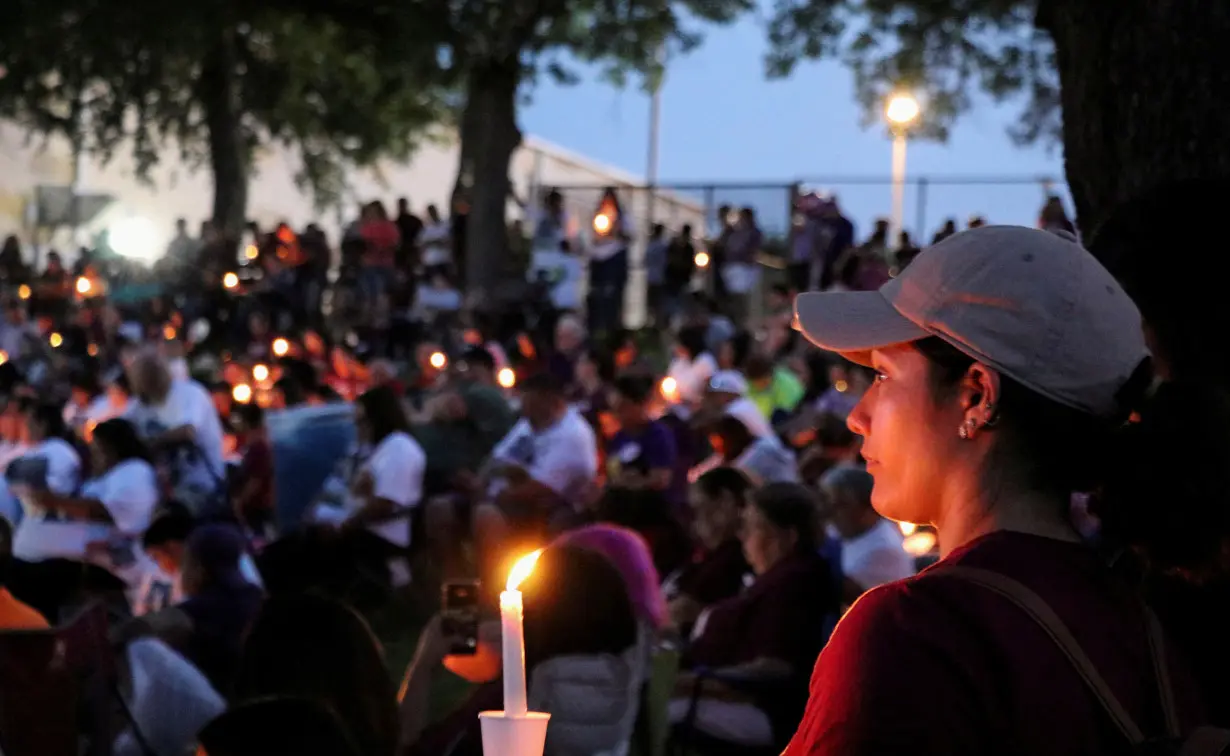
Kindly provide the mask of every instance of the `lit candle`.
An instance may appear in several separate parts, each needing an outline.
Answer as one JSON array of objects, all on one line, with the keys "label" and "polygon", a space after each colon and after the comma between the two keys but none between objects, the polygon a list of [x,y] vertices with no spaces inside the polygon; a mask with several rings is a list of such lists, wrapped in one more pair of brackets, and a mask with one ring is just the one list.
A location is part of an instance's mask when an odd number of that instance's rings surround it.
[{"label": "lit candle", "polygon": [[540,549],[518,560],[510,572],[505,591],[500,594],[502,637],[504,712],[507,716],[524,716],[528,710],[526,677],[524,656],[523,605],[522,595],[518,588],[525,578],[531,574],[541,553]]}]

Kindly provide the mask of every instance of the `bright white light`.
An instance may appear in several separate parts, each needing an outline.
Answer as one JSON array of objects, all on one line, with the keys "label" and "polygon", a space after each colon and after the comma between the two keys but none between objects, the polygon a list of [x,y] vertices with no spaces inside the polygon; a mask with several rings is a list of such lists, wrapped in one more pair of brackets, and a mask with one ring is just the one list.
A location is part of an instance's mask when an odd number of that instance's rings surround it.
[{"label": "bright white light", "polygon": [[162,256],[159,247],[160,235],[154,223],[148,219],[136,216],[117,220],[109,229],[109,242],[112,249],[122,256],[149,262],[153,262]]},{"label": "bright white light", "polygon": [[920,114],[920,105],[915,97],[907,93],[903,93],[892,96],[887,104],[885,114],[889,122],[895,125],[902,126],[908,125],[918,118]]}]

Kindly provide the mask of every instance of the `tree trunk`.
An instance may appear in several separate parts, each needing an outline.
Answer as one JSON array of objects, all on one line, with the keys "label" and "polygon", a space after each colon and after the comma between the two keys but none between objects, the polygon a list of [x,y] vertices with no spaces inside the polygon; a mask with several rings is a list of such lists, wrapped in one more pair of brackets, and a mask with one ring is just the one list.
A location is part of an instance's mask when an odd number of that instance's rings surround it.
[{"label": "tree trunk", "polygon": [[478,304],[489,302],[506,267],[507,245],[506,210],[510,187],[509,166],[514,151],[521,142],[521,134],[516,123],[516,100],[520,79],[520,64],[514,60],[501,63],[495,63],[474,72],[468,81],[466,105],[462,117],[462,160],[459,168],[458,189],[468,201],[469,209],[466,233],[464,267],[466,274],[467,294]]},{"label": "tree trunk", "polygon": [[220,42],[212,55],[204,62],[199,83],[200,98],[208,136],[210,163],[215,183],[212,219],[215,225],[230,240],[237,244],[246,223],[246,209],[248,197],[248,152],[242,124],[242,112],[235,80],[234,59],[231,40],[227,38]]},{"label": "tree trunk", "polygon": [[1226,40],[1230,38],[1230,3],[1218,0],[1043,0],[1038,21],[1055,42],[1061,87],[1066,173],[1083,234],[1093,235],[1115,205],[1161,183],[1181,179],[1230,176],[1230,106],[1230,67],[1226,63]]}]

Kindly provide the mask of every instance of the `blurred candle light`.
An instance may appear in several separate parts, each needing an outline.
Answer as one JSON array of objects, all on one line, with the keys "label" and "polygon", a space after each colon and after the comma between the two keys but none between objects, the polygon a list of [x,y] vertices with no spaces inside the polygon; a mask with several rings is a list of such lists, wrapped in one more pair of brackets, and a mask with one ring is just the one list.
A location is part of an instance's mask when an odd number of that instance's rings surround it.
[{"label": "blurred candle light", "polygon": [[63,342],[63,338],[61,334],[57,332],[50,333],[49,343],[52,348],[59,348]]},{"label": "blurred candle light", "polygon": [[288,341],[284,338],[277,338],[272,343],[272,351],[275,356],[280,357],[286,356],[289,352],[290,346]]},{"label": "blurred candle light", "polygon": [[239,384],[233,387],[232,396],[235,401],[245,404],[250,402],[252,398],[252,388],[247,384]]},{"label": "blurred candle light", "polygon": [[912,556],[917,557],[925,556],[931,553],[935,548],[938,542],[934,532],[927,530],[921,530],[913,533],[905,538],[902,545],[904,550]]},{"label": "blurred candle light", "polygon": [[31,298],[32,294],[31,287],[25,284],[21,284],[18,289],[18,297],[22,300],[27,300]]},{"label": "blurred candle light", "polygon": [[516,383],[516,375],[512,368],[501,368],[497,375],[497,381],[502,388],[509,389],[514,387]]},{"label": "blurred candle light", "polygon": [[239,277],[233,272],[228,272],[224,274],[222,281],[224,288],[231,290],[236,288],[239,283]]},{"label": "blurred candle light", "polygon": [[670,401],[676,401],[678,398],[678,389],[677,380],[672,377],[668,376],[663,378],[660,384],[660,389],[663,397]]},{"label": "blurred candle light", "polygon": [[694,262],[697,268],[707,268],[710,263],[710,257],[708,253],[704,251],[698,251],[694,257]]},{"label": "blurred candle light", "polygon": [[434,369],[441,370],[447,365],[447,357],[443,352],[437,351],[432,353],[429,359],[429,363]]},{"label": "blurred candle light", "polygon": [[91,291],[93,287],[89,278],[81,275],[76,282],[76,291],[82,295],[88,295]]},{"label": "blurred candle light", "polygon": [[253,378],[258,382],[264,382],[269,378],[270,372],[268,367],[263,364],[256,364],[253,369]]},{"label": "blurred candle light", "polygon": [[532,573],[542,551],[538,550],[519,559],[510,571],[505,591],[500,594],[502,637],[504,712],[509,716],[524,716],[528,710],[524,648],[523,623],[523,599],[519,587]]}]

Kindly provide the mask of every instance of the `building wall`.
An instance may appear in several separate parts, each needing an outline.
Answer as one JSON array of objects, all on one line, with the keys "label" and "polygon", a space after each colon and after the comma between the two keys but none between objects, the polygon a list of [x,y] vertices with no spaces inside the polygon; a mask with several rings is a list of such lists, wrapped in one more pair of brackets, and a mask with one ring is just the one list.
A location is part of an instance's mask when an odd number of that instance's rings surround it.
[{"label": "building wall", "polygon": [[[357,170],[350,175],[344,205],[321,212],[314,208],[309,192],[296,184],[297,160],[292,151],[278,147],[264,150],[258,155],[249,196],[248,217],[265,227],[284,221],[298,227],[316,221],[335,238],[342,225],[353,218],[359,204],[379,198],[392,210],[397,197],[408,197],[414,210],[421,214],[428,203],[437,204],[446,216],[459,154],[456,144],[446,139],[427,143],[406,162],[385,161],[373,169]],[[152,170],[149,182],[138,180],[132,155],[121,149],[108,164],[86,157],[81,167],[81,192],[113,194],[117,202],[97,219],[88,230],[97,231],[121,218],[136,216],[150,220],[162,235],[159,249],[170,239],[176,218],[185,217],[193,230],[208,216],[212,203],[212,180],[207,167],[185,165],[169,147],[168,157]],[[39,185],[69,185],[73,176],[73,157],[67,140],[31,141],[20,127],[0,121],[0,234],[16,233],[27,241],[34,241],[25,227],[25,207]],[[510,174],[517,196],[532,203],[539,190],[556,185],[635,186],[638,177],[599,164],[529,136],[513,156]],[[655,202],[655,215],[699,223],[704,210],[689,198],[662,196]],[[581,218],[593,212],[598,192],[573,195],[586,198],[569,208]],[[628,212],[638,222],[645,212],[637,206]],[[510,202],[510,218],[521,214],[520,206]]]}]

